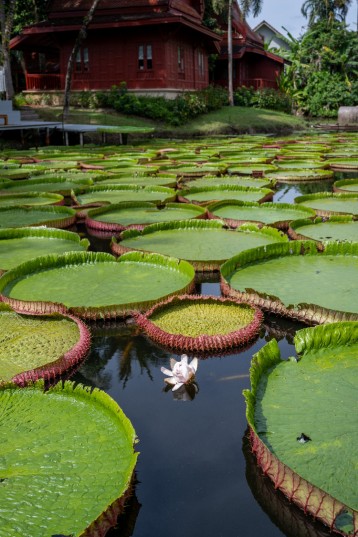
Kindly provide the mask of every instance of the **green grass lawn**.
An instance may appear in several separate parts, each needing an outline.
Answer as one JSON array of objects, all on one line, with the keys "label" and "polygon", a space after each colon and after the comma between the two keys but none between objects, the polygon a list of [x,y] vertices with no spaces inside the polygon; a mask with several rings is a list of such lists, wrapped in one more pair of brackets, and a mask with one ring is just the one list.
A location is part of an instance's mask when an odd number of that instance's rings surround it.
[{"label": "green grass lawn", "polygon": [[[143,127],[154,127],[157,135],[165,137],[188,137],[248,133],[286,133],[306,128],[306,124],[304,120],[291,115],[270,110],[228,106],[216,111],[198,117],[179,127],[173,127],[142,117],[120,114],[112,110],[91,110],[71,109],[67,123],[77,123],[126,126]],[[43,120],[56,121],[61,120],[62,107],[36,107],[36,111]]]}]

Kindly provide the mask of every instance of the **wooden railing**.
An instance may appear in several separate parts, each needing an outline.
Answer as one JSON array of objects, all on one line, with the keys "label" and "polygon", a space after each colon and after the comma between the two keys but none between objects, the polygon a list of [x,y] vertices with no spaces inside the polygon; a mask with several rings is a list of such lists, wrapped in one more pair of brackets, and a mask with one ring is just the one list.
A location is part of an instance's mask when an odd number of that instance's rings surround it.
[{"label": "wooden railing", "polygon": [[26,74],[26,90],[58,90],[62,89],[63,85],[61,84],[63,76],[59,74]]}]

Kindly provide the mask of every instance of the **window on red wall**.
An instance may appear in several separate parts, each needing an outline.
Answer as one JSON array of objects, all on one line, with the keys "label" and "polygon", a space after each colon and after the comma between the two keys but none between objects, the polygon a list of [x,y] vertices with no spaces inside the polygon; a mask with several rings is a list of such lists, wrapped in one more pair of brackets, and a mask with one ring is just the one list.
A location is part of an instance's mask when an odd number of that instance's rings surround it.
[{"label": "window on red wall", "polygon": [[198,66],[199,76],[202,78],[204,78],[205,72],[205,66],[204,55],[202,51],[200,49],[198,52]]},{"label": "window on red wall", "polygon": [[184,48],[180,46],[179,45],[177,49],[178,57],[178,71],[182,73],[185,69],[184,56]]},{"label": "window on red wall", "polygon": [[144,45],[139,45],[138,48],[138,68],[139,70],[143,70],[147,69],[149,70],[153,68],[153,62],[152,45],[148,44]]},{"label": "window on red wall", "polygon": [[80,48],[78,52],[77,53],[75,64],[75,71],[80,73],[81,72],[88,72],[89,70],[89,52],[87,47],[83,47],[85,48]]}]

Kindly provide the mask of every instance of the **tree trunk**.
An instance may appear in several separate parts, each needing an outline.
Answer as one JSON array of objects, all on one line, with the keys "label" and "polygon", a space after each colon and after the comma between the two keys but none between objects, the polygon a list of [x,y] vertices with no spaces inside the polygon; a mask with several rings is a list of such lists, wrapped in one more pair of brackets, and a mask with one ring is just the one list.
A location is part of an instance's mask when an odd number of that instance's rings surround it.
[{"label": "tree trunk", "polygon": [[230,106],[234,106],[233,81],[233,51],[232,28],[232,0],[229,0],[228,5],[228,98]]},{"label": "tree trunk", "polygon": [[69,109],[71,88],[73,71],[77,55],[84,40],[86,38],[88,26],[92,20],[95,10],[100,0],[93,0],[91,7],[83,21],[82,26],[79,32],[72,50],[68,62],[66,75],[65,82],[64,103],[63,110],[63,121],[66,121],[69,113]]},{"label": "tree trunk", "polygon": [[2,51],[1,56],[4,69],[5,80],[6,98],[8,99],[12,99],[14,95],[14,91],[12,79],[10,57],[10,51],[9,44],[13,26],[13,22],[16,5],[16,0],[10,0],[10,1],[6,10],[5,0],[1,0],[0,5],[0,21],[2,38],[1,39]]}]

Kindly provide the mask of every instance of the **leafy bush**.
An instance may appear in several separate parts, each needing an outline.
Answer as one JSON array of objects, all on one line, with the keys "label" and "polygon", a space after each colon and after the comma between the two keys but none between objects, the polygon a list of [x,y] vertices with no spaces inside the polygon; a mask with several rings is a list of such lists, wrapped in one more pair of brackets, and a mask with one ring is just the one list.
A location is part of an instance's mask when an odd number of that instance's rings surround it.
[{"label": "leafy bush", "polygon": [[236,106],[241,106],[268,109],[290,113],[292,107],[291,98],[287,95],[271,88],[265,88],[255,91],[253,87],[248,88],[244,86],[237,89],[234,94],[234,102]]}]

